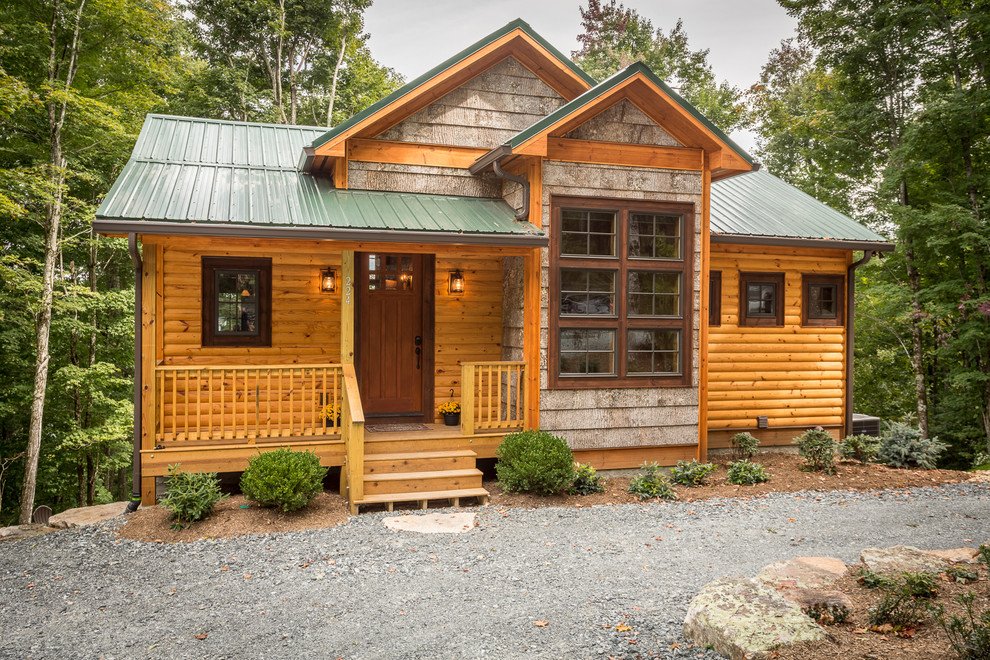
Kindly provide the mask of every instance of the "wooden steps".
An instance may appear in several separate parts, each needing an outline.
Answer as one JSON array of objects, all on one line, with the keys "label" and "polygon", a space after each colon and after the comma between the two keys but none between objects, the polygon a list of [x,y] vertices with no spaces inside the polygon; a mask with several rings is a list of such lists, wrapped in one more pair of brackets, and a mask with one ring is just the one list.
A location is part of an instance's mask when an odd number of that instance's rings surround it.
[{"label": "wooden steps", "polygon": [[365,455],[364,463],[363,498],[351,503],[352,514],[356,515],[361,504],[385,504],[390,512],[396,502],[418,502],[420,507],[426,509],[430,500],[449,500],[453,506],[460,506],[460,498],[478,498],[481,504],[487,503],[488,493],[482,486],[482,472],[475,467],[477,455],[469,450],[449,450],[445,451],[429,451],[370,453]]}]

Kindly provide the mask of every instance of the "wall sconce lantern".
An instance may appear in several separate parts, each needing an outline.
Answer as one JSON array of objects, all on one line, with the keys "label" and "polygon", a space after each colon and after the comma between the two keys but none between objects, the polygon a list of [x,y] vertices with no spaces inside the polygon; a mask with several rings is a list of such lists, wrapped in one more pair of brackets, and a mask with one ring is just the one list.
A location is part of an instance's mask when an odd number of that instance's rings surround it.
[{"label": "wall sconce lantern", "polygon": [[464,277],[459,269],[449,273],[449,282],[448,291],[450,294],[459,295],[464,293],[464,288],[465,284]]},{"label": "wall sconce lantern", "polygon": [[324,293],[336,293],[336,272],[331,268],[320,270],[320,290]]}]

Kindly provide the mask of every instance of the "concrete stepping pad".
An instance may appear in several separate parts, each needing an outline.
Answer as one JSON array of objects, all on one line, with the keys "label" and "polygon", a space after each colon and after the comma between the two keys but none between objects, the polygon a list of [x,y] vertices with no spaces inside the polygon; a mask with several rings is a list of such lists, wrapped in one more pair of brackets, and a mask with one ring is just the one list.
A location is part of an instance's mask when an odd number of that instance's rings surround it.
[{"label": "concrete stepping pad", "polygon": [[396,530],[423,533],[462,533],[473,529],[475,522],[475,514],[468,512],[450,514],[440,513],[435,513],[419,515],[408,515],[385,518],[383,522],[385,527]]}]

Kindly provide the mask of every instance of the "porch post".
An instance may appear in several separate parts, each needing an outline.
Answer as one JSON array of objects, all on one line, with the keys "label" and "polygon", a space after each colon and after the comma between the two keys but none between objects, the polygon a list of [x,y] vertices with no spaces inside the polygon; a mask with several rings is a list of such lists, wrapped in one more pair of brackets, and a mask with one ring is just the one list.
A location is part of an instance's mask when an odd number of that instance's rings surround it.
[{"label": "porch post", "polygon": [[341,291],[341,326],[340,347],[342,364],[354,364],[354,326],[355,266],[355,254],[353,250],[343,250],[342,255],[341,280],[342,284]]},{"label": "porch post", "polygon": [[542,248],[534,248],[524,258],[524,311],[523,334],[523,353],[526,364],[525,373],[525,420],[524,424],[527,429],[539,428],[540,402],[541,329],[541,292]]}]

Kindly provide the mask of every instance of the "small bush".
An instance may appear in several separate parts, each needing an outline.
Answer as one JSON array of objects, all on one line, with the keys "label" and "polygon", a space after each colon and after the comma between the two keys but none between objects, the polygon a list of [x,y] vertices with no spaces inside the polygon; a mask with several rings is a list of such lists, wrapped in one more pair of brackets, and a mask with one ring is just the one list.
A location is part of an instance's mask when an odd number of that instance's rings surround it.
[{"label": "small bush", "polygon": [[684,461],[678,461],[677,465],[672,468],[671,473],[672,480],[676,483],[688,486],[699,486],[704,484],[709,475],[717,469],[715,465],[710,463],[700,463],[694,460],[688,462]]},{"label": "small bush", "polygon": [[631,494],[637,495],[639,499],[654,498],[677,501],[678,497],[675,490],[666,477],[661,473],[658,463],[645,463],[642,467],[646,473],[638,475],[632,479],[627,490]]},{"label": "small bush", "polygon": [[978,550],[978,554],[981,562],[986,565],[990,566],[990,546],[982,543]]},{"label": "small bush", "polygon": [[760,441],[755,437],[747,432],[734,434],[730,440],[733,450],[734,457],[741,459],[748,459],[755,455]]},{"label": "small bush", "polygon": [[278,449],[258,454],[251,459],[240,480],[240,487],[245,497],[263,506],[279,507],[286,512],[297,510],[307,505],[312,498],[323,491],[322,483],[328,469],[320,465],[320,461],[314,452],[294,451],[285,446]]},{"label": "small bush", "polygon": [[191,473],[183,471],[180,464],[168,466],[168,488],[167,495],[161,503],[164,508],[171,512],[171,519],[175,519],[171,525],[172,529],[178,530],[187,528],[194,522],[201,520],[211,513],[215,504],[219,501],[226,498],[226,494],[221,493],[219,480],[216,473]]},{"label": "small bush", "polygon": [[955,567],[950,567],[944,572],[949,581],[957,583],[965,584],[977,581],[980,577],[976,571],[959,566]]},{"label": "small bush", "polygon": [[508,492],[531,492],[539,494],[551,494],[558,493],[570,487],[576,478],[573,454],[563,439],[541,430],[530,430],[507,435],[496,451],[497,458],[496,473],[499,485]]},{"label": "small bush", "polygon": [[849,436],[839,442],[839,450],[842,457],[848,460],[855,460],[864,464],[873,461],[876,457],[879,451],[881,443],[881,439],[868,435],[858,434]]},{"label": "small bush", "polygon": [[896,468],[909,468],[934,469],[938,459],[948,446],[936,438],[922,439],[920,431],[901,423],[892,423],[884,436],[878,455],[879,461]]},{"label": "small bush", "polygon": [[849,608],[836,604],[816,603],[809,606],[802,608],[802,611],[820,625],[824,626],[841,624],[847,621],[849,616]]},{"label": "small bush", "polygon": [[858,571],[857,576],[857,582],[864,587],[868,589],[877,589],[888,586],[894,581],[890,578],[869,569],[861,567]]},{"label": "small bush", "polygon": [[835,474],[835,466],[834,457],[837,444],[830,434],[819,427],[810,429],[794,440],[798,444],[800,454],[805,460],[804,470]]},{"label": "small bush", "polygon": [[770,476],[761,464],[751,462],[745,459],[728,463],[728,482],[737,485],[752,485],[769,481]]},{"label": "small bush", "polygon": [[569,490],[569,494],[584,495],[589,495],[606,491],[605,479],[589,464],[578,464],[576,468],[576,476]]},{"label": "small bush", "polygon": [[879,588],[881,594],[880,601],[869,612],[869,623],[873,626],[888,624],[896,631],[919,626],[928,617],[939,611],[926,600],[938,595],[934,575],[927,573],[905,573],[900,578],[892,579]]},{"label": "small bush", "polygon": [[947,621],[941,608],[936,612],[937,620],[947,635],[951,645],[961,659],[968,660],[984,660],[990,657],[990,608],[977,615],[974,606],[976,594],[971,591],[956,597],[956,601],[963,605],[964,611],[962,616],[954,615]]}]

